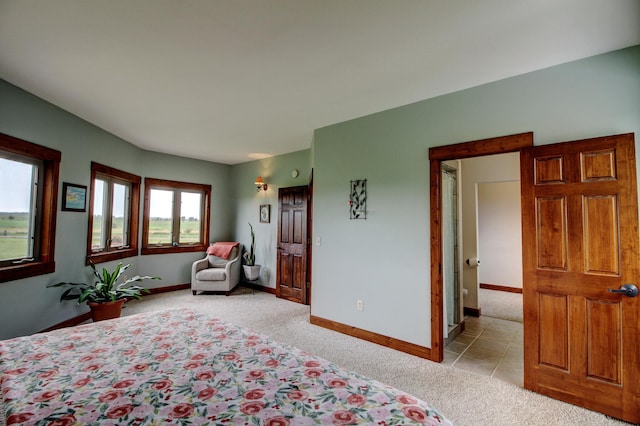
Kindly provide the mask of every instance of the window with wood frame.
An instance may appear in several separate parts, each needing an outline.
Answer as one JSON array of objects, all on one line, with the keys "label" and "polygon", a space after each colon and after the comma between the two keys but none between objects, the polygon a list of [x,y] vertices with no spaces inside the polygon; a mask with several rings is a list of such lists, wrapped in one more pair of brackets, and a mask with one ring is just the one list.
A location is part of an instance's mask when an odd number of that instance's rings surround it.
[{"label": "window with wood frame", "polygon": [[87,251],[87,260],[96,263],[109,261],[137,255],[138,251],[138,243],[140,194],[141,178],[136,175],[100,164],[91,162],[91,181]]},{"label": "window with wood frame", "polygon": [[59,167],[61,159],[61,152],[0,133],[0,282],[10,281],[55,272],[55,237],[58,189]]},{"label": "window with wood frame", "polygon": [[208,245],[209,237],[210,200],[211,186],[207,185],[149,178],[145,178],[145,190],[143,224],[143,237],[142,254],[154,254],[205,251]]}]

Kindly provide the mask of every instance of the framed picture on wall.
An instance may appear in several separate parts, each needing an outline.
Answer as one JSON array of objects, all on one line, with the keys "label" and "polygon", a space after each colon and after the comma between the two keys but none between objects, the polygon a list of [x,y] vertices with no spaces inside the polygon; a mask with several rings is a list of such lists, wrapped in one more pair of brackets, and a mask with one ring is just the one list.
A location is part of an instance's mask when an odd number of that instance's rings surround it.
[{"label": "framed picture on wall", "polygon": [[270,205],[268,204],[263,204],[265,205],[260,205],[260,209],[259,213],[260,217],[260,223],[270,223]]},{"label": "framed picture on wall", "polygon": [[65,211],[86,212],[86,200],[87,186],[68,183],[64,182],[63,184],[62,199],[62,205],[61,210]]}]

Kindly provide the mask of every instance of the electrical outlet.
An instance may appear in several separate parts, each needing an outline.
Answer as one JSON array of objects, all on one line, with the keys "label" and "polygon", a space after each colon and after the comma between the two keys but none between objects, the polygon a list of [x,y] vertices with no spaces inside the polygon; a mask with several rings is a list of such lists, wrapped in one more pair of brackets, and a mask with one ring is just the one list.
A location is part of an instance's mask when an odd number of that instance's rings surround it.
[{"label": "electrical outlet", "polygon": [[363,301],[361,300],[357,300],[356,305],[356,309],[359,311],[363,311]]}]

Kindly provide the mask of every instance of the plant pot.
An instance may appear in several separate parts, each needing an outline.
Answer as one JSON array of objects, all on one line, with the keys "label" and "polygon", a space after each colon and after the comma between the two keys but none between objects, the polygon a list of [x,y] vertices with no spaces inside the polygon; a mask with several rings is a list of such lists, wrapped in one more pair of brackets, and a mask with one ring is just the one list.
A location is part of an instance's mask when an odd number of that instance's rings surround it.
[{"label": "plant pot", "polygon": [[250,281],[258,280],[260,271],[261,265],[254,265],[250,266],[246,265],[243,265],[244,274],[246,279]]},{"label": "plant pot", "polygon": [[110,302],[94,303],[96,302],[87,302],[91,310],[92,318],[94,322],[111,319],[119,318],[121,314],[122,308],[126,300],[127,299],[121,299],[116,301]]}]

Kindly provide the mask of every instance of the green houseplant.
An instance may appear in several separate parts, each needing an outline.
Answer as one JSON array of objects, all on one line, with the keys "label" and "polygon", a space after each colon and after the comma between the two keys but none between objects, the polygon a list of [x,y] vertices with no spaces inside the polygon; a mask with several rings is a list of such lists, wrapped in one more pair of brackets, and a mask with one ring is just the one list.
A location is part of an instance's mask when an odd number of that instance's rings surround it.
[{"label": "green houseplant", "polygon": [[259,277],[260,269],[260,265],[255,265],[255,234],[254,229],[251,223],[249,223],[251,234],[251,243],[248,251],[245,251],[243,255],[243,269],[246,279],[250,281],[256,281]]},{"label": "green houseplant", "polygon": [[124,265],[120,262],[111,273],[105,267],[99,272],[91,261],[90,266],[96,281],[92,284],[82,283],[62,282],[50,284],[46,287],[61,287],[66,288],[60,297],[60,302],[67,300],[77,300],[78,305],[85,302],[90,306],[94,321],[119,317],[124,303],[127,299],[140,299],[143,293],[149,293],[149,289],[136,285],[129,285],[135,282],[140,282],[147,279],[160,279],[160,277],[144,276],[137,275],[118,283],[121,276],[132,264]]}]

